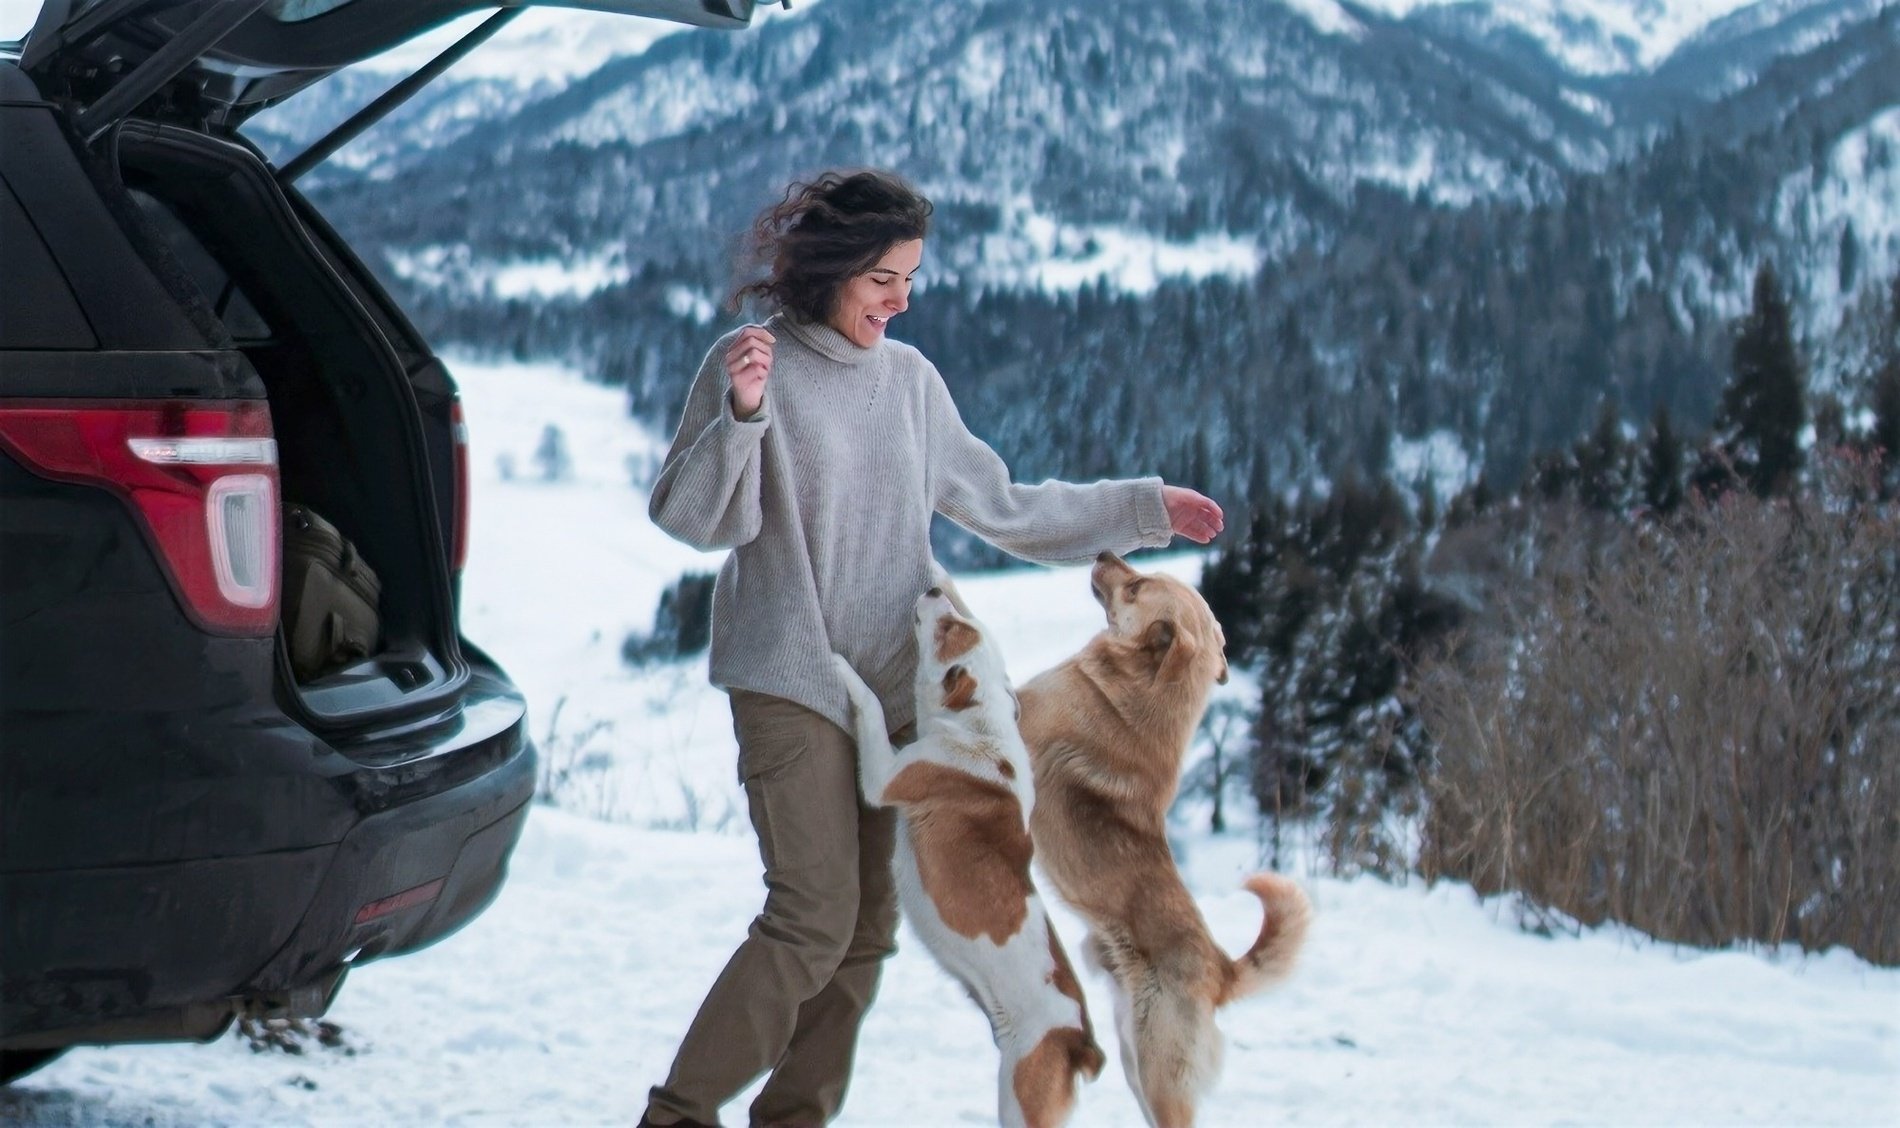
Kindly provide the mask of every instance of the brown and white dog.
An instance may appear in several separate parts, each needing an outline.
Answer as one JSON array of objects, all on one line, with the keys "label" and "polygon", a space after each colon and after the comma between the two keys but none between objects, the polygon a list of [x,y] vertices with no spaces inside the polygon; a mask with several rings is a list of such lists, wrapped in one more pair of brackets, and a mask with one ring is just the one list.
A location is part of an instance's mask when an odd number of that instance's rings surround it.
[{"label": "brown and white dog", "polygon": [[1277,875],[1261,873],[1244,882],[1264,903],[1266,918],[1253,946],[1236,961],[1218,947],[1177,871],[1166,836],[1165,816],[1177,790],[1182,761],[1214,685],[1228,680],[1221,627],[1197,591],[1171,576],[1139,573],[1113,554],[1103,553],[1092,571],[1092,587],[1107,616],[1107,626],[1079,653],[1020,688],[1020,727],[1031,756],[1037,800],[1031,817],[1036,856],[1063,899],[1090,922],[1086,952],[1111,978],[1123,1067],[1148,1120],[1161,1128],[1192,1125],[1198,1102],[1219,1072],[1222,1042],[1213,1018],[1216,1008],[1275,982],[1289,974],[1310,920],[1310,903],[1295,883]]},{"label": "brown and white dog", "polygon": [[1030,878],[1032,843],[1027,823],[1033,800],[1031,774],[1001,656],[980,625],[942,588],[934,587],[917,602],[917,741],[893,751],[877,697],[841,656],[833,659],[853,701],[863,794],[870,803],[898,808],[899,820],[894,870],[903,912],[940,964],[962,983],[989,1019],[1000,1054],[999,1119],[1008,1128],[1056,1128],[1066,1122],[1075,1103],[1076,1074],[1097,1077],[1106,1060],[1094,1037],[1079,984]]}]

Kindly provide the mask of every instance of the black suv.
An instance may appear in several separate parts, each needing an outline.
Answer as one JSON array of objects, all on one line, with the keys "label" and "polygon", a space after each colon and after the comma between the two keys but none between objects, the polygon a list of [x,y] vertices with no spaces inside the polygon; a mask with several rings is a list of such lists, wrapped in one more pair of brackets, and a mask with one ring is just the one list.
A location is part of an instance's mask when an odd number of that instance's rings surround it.
[{"label": "black suv", "polygon": [[[521,696],[493,661],[460,636],[457,607],[468,504],[462,424],[451,376],[365,267],[291,183],[514,13],[508,8],[300,157],[276,167],[238,131],[244,120],[341,68],[486,4],[457,0],[47,0],[27,40],[0,50],[0,1084],[77,1044],[213,1038],[239,1013],[321,1014],[349,967],[431,943],[470,920],[498,889],[536,778]],[[280,602],[285,505],[327,516],[381,580],[379,639],[369,655],[314,677],[293,674]],[[566,5],[714,26],[745,26],[753,0],[593,0]]]}]

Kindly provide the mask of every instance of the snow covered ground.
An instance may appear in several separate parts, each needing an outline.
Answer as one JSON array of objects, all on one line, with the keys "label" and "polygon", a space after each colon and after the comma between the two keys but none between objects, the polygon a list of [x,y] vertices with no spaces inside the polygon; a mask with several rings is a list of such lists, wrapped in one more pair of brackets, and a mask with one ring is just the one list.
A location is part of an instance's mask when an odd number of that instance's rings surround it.
[{"label": "snow covered ground", "polygon": [[[635,674],[617,656],[627,630],[647,630],[659,591],[683,571],[717,563],[658,535],[631,485],[662,442],[627,423],[620,395],[553,369],[459,363],[474,441],[475,536],[466,593],[468,630],[504,662],[532,699],[535,730],[552,765],[569,769],[562,810],[536,807],[498,901],[466,930],[426,952],[360,969],[329,1016],[342,1027],[342,1046],[257,1054],[234,1035],[209,1045],[79,1049],[0,1095],[0,1123],[28,1125],[631,1125],[702,995],[759,905],[758,864],[733,775],[729,721],[699,662]],[[1302,969],[1286,987],[1227,1010],[1227,1069],[1204,1113],[1204,1124],[1900,1124],[1900,975],[1844,954],[1683,951],[1618,928],[1550,937],[1522,932],[1508,903],[1481,903],[1468,888],[1328,879],[1297,867],[1319,910]],[[907,936],[868,1023],[844,1125],[908,1128],[994,1123],[994,1056],[982,1018]],[[1073,569],[968,578],[963,587],[1024,677],[1069,653],[1097,628],[1083,572]],[[1216,838],[1184,822],[1185,868],[1219,940],[1238,951],[1258,926],[1258,904],[1235,888],[1258,858],[1251,830]],[[1112,1054],[1105,1076],[1084,1089],[1076,1126],[1141,1124]],[[541,481],[532,454],[552,423],[574,456],[571,478]],[[1143,563],[1192,577],[1199,559],[1180,554]],[[1109,1013],[1105,993],[1084,975],[1099,1025]],[[1057,924],[1073,950],[1082,929],[1062,913]],[[743,1124],[743,1099],[726,1116]]]}]

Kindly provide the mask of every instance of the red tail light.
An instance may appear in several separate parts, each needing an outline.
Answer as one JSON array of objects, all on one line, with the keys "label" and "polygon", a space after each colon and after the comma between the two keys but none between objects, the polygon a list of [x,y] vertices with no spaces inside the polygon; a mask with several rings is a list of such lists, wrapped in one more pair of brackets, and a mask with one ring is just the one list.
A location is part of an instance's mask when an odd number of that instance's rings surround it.
[{"label": "red tail light", "polygon": [[451,550],[451,569],[455,574],[462,571],[467,559],[469,544],[470,486],[468,457],[468,430],[461,401],[457,398],[451,402],[451,426],[453,438],[454,496],[454,520]]},{"label": "red tail light", "polygon": [[116,403],[26,402],[0,407],[0,445],[44,477],[101,487],[121,496],[140,517],[158,557],[188,613],[203,627],[220,634],[268,636],[275,628],[278,612],[280,526],[277,457],[268,410],[261,401],[179,401]]},{"label": "red tail light", "polygon": [[424,884],[379,900],[363,904],[354,915],[353,924],[359,926],[381,917],[431,901],[437,897],[445,885],[445,878],[439,878]]}]

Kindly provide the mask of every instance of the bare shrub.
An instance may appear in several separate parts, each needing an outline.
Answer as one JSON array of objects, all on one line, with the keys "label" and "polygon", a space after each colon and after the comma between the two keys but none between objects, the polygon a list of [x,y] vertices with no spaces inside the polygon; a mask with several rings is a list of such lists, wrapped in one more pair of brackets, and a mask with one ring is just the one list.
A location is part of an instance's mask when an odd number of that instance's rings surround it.
[{"label": "bare shrub", "polygon": [[1601,552],[1567,553],[1553,540],[1529,546],[1534,566],[1526,595],[1506,613],[1506,630],[1419,670],[1418,703],[1437,747],[1420,844],[1421,872],[1467,879],[1481,892],[1519,891],[1534,903],[1585,923],[1621,920],[1661,938],[1709,946],[1745,940],[1815,949],[1841,944],[1880,964],[1900,963],[1900,519],[1891,508],[1809,497],[1766,502],[1742,495],[1687,508],[1673,524],[1629,526]]},{"label": "bare shrub", "polygon": [[653,819],[646,824],[654,829],[699,833],[704,832],[723,833],[739,824],[739,813],[729,796],[706,790],[680,773],[673,782],[680,799],[680,815],[673,817]]},{"label": "bare shrub", "polygon": [[612,752],[595,744],[613,733],[612,721],[596,719],[580,730],[562,727],[561,719],[568,698],[561,696],[552,708],[544,736],[538,743],[540,774],[535,797],[539,802],[610,822],[617,816],[619,808]]}]

